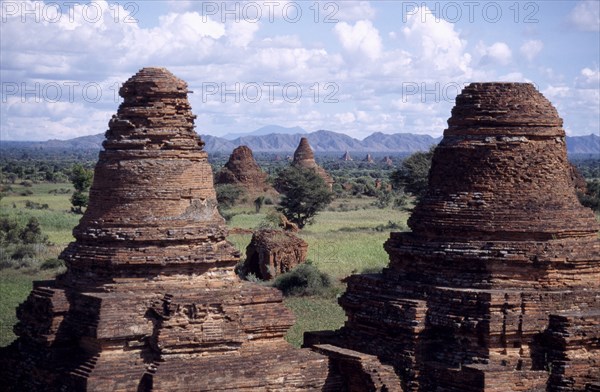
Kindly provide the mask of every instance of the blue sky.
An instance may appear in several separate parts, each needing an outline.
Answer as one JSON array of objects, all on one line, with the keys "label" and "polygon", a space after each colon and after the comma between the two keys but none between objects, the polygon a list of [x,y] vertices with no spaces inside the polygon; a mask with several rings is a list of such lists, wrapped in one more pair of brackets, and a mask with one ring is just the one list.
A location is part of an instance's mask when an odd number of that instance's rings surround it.
[{"label": "blue sky", "polygon": [[374,132],[408,132],[440,136],[445,129],[454,98],[464,84],[475,81],[532,82],[558,108],[568,135],[600,134],[600,2],[596,0],[576,1],[280,1],[156,1],[38,2],[2,0],[0,11],[0,72],[2,87],[0,140],[30,140],[65,139],[104,132],[120,101],[117,93],[119,85],[144,66],[164,66],[188,83],[193,92],[190,97],[198,132],[220,136],[229,133],[250,131],[265,125],[300,126],[309,131],[324,129],[340,132],[362,139]]}]

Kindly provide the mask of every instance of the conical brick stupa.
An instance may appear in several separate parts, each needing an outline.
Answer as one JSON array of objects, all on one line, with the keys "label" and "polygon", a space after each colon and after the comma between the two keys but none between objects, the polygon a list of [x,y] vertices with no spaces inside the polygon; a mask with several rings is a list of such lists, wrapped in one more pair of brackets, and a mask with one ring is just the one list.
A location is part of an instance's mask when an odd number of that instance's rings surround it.
[{"label": "conical brick stupa", "polygon": [[355,275],[347,279],[348,289],[339,301],[349,318],[344,327],[335,332],[307,333],[305,343],[326,354],[337,364],[332,368],[345,377],[347,385],[356,384],[347,376],[362,356],[373,355],[384,365],[392,366],[405,391],[431,392],[600,391],[600,253],[599,226],[592,211],[579,205],[571,180],[562,121],[555,109],[531,84],[507,83],[474,83],[467,86],[458,97],[442,141],[435,151],[429,178],[429,189],[409,219],[410,233],[392,233],[385,246],[391,261],[381,274]]},{"label": "conical brick stupa", "polygon": [[0,352],[0,376],[7,391],[254,391],[326,389],[327,359],[308,350],[295,350],[282,338],[295,319],[283,305],[281,293],[277,290],[239,280],[233,270],[239,258],[238,252],[226,239],[227,232],[223,218],[218,214],[211,169],[201,142],[194,130],[194,117],[187,99],[187,84],[162,68],[144,68],[123,84],[120,93],[124,100],[110,122],[91,188],[89,206],[74,233],[76,239],[61,255],[67,266],[67,272],[53,281],[36,282],[29,298],[18,308],[17,341]]},{"label": "conical brick stupa", "polygon": [[315,171],[325,182],[330,190],[333,188],[334,181],[332,177],[320,166],[316,162],[313,151],[309,143],[307,138],[302,137],[297,148],[294,153],[293,158],[292,165],[305,168],[309,168]]}]

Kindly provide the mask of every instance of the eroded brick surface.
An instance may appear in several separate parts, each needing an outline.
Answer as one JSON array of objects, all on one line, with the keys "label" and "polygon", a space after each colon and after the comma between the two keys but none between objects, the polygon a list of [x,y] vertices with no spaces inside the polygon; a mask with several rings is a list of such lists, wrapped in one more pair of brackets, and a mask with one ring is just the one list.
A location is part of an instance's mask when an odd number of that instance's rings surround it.
[{"label": "eroded brick surface", "polygon": [[327,358],[307,350],[296,350],[284,341],[284,335],[294,321],[293,314],[283,306],[279,290],[240,281],[233,270],[240,253],[226,240],[227,232],[223,219],[217,211],[211,171],[202,143],[194,131],[193,116],[187,97],[187,85],[163,68],[145,68],[128,80],[119,91],[124,100],[110,123],[96,169],[87,211],[74,231],[75,239],[61,254],[68,271],[54,281],[36,282],[30,297],[18,308],[17,341],[0,352],[0,373],[3,390],[18,391],[275,391],[336,390],[335,384],[327,381]]},{"label": "eroded brick surface", "polygon": [[308,249],[308,244],[302,239],[289,232],[279,230],[263,229],[254,232],[250,243],[247,247],[246,252],[245,268],[248,273],[253,273],[257,277],[263,280],[269,280],[281,274],[289,271],[298,265],[306,261]]},{"label": "eroded brick surface", "polygon": [[222,169],[215,175],[215,184],[228,184],[235,185],[243,189],[247,195],[253,195],[262,194],[266,192],[275,193],[274,189],[267,181],[268,176],[260,167],[256,162],[253,156],[252,150],[246,146],[241,146],[234,149],[228,161]]},{"label": "eroded brick surface", "polygon": [[[410,217],[411,233],[392,233],[385,246],[390,258],[389,266],[380,274],[356,275],[347,279],[348,289],[339,301],[349,317],[345,327],[333,333],[307,333],[304,344],[318,348],[326,344],[375,356],[384,364],[393,366],[404,390],[425,392],[596,391],[600,382],[600,245],[597,223],[592,211],[579,205],[570,175],[561,120],[553,106],[530,84],[496,83],[475,83],[466,87],[458,97],[442,141],[435,151],[427,194]],[[345,380],[352,371],[351,362],[337,370]]]},{"label": "eroded brick surface", "polygon": [[313,169],[320,176],[321,176],[331,191],[334,181],[332,177],[320,166],[316,162],[314,157],[314,153],[309,143],[307,138],[302,137],[298,146],[294,153],[292,165],[300,167]]}]

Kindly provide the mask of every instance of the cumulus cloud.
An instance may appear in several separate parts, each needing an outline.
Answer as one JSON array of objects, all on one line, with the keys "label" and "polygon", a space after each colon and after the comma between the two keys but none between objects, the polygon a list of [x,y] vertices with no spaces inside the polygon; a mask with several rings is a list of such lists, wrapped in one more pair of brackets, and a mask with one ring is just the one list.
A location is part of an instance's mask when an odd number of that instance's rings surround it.
[{"label": "cumulus cloud", "polygon": [[600,31],[600,3],[596,0],[586,0],[584,1],[580,1],[570,12],[567,17],[568,23],[577,29],[583,31],[596,32]]},{"label": "cumulus cloud", "polygon": [[598,134],[598,117],[600,114],[600,104],[599,73],[597,69],[584,68],[576,79],[574,86],[570,86],[565,84],[555,85],[548,85],[541,91],[557,108],[560,116],[564,119],[564,126],[567,134],[576,135]]},{"label": "cumulus cloud", "polygon": [[328,18],[335,19],[339,21],[356,21],[365,19],[370,20],[374,18],[376,13],[374,9],[368,1],[342,1],[340,2],[327,2],[321,5],[323,9],[320,11],[321,15],[321,19]]},{"label": "cumulus cloud", "polygon": [[342,113],[339,113],[335,114],[335,118],[342,124],[346,124],[355,122],[356,120],[356,116],[351,112],[346,112]]},{"label": "cumulus cloud", "polygon": [[343,22],[336,24],[334,31],[345,51],[356,57],[365,57],[369,60],[377,60],[381,55],[383,49],[380,35],[378,30],[373,25],[371,21],[365,20],[359,20],[353,25]]},{"label": "cumulus cloud", "polygon": [[481,65],[495,64],[502,65],[506,65],[510,63],[512,58],[512,52],[510,48],[506,43],[502,42],[496,42],[490,46],[486,46],[481,43],[478,45],[478,49],[482,55],[480,62]]},{"label": "cumulus cloud", "polygon": [[425,6],[418,8],[416,11],[407,16],[407,25],[402,31],[408,43],[418,47],[417,59],[429,67],[433,66],[434,70],[454,70],[464,73],[468,72],[471,56],[466,51],[467,42],[461,38],[459,33],[454,29],[454,25],[442,19],[433,17],[432,12]]},{"label": "cumulus cloud", "polygon": [[227,36],[231,44],[235,47],[246,47],[253,41],[255,33],[259,30],[259,24],[246,21],[241,21],[237,23],[229,23],[227,26]]},{"label": "cumulus cloud", "polygon": [[[511,45],[519,49],[517,53],[533,60],[540,50],[553,51],[561,48],[544,47],[535,40],[517,43],[510,41],[470,46],[465,38],[473,35],[468,29],[463,33],[456,24],[435,17],[426,6],[417,7],[402,24],[390,25],[380,11],[402,7],[394,2],[336,2],[328,9],[325,2],[319,2],[319,23],[314,23],[313,3],[279,1],[275,7],[273,21],[269,20],[267,8],[260,2],[261,21],[250,21],[252,3],[240,1],[167,3],[161,16],[145,12],[146,2],[139,2],[140,12],[131,18],[128,12],[132,10],[101,0],[69,7],[73,18],[63,17],[56,24],[35,18],[54,17],[52,6],[43,10],[41,2],[14,2],[43,12],[23,20],[20,14],[2,11],[0,74],[3,82],[0,129],[2,139],[33,139],[66,138],[102,132],[121,99],[116,94],[121,83],[143,66],[164,66],[186,81],[194,92],[189,98],[195,113],[199,132],[219,135],[228,132],[250,130],[266,124],[299,125],[308,130],[331,129],[362,138],[373,132],[421,132],[441,134],[459,85],[472,80],[527,80],[546,75],[532,66],[522,73],[503,65],[512,65]],[[598,120],[568,100],[593,107],[598,91],[598,64],[586,62],[578,75],[566,74],[559,64],[551,64],[560,76],[550,80],[555,86],[549,90],[560,105],[567,105],[579,115],[571,118],[597,126]],[[41,86],[58,83],[63,95],[57,100],[50,99],[54,90],[40,88],[26,99],[22,99],[23,88],[30,89],[37,83]],[[255,103],[243,96],[243,89],[249,82],[262,87],[262,99]],[[205,97],[206,83],[237,93],[225,96],[221,90],[211,97]],[[300,23],[289,22],[295,5],[304,8]],[[407,101],[402,99],[406,82],[418,87]],[[84,17],[85,5],[99,11],[96,18]],[[485,37],[491,43],[504,38],[498,30]],[[299,102],[288,101],[296,88],[303,90]],[[327,15],[340,20],[336,25],[322,22]],[[95,83],[101,88],[102,96],[96,100],[93,96]],[[210,3],[220,8],[210,12],[203,6]],[[286,98],[283,85],[293,83]],[[271,92],[265,83],[278,83]],[[289,5],[289,15],[282,15],[283,8]],[[564,86],[566,97],[558,96]],[[234,14],[222,11],[235,9]],[[473,66],[487,62],[485,67]]]},{"label": "cumulus cloud", "polygon": [[540,53],[544,46],[542,41],[538,40],[527,40],[521,45],[520,50],[521,55],[527,59],[530,62]]},{"label": "cumulus cloud", "polygon": [[600,72],[598,68],[593,69],[586,67],[580,71],[580,75],[576,79],[576,84],[575,82],[576,87],[581,88],[600,89]]}]

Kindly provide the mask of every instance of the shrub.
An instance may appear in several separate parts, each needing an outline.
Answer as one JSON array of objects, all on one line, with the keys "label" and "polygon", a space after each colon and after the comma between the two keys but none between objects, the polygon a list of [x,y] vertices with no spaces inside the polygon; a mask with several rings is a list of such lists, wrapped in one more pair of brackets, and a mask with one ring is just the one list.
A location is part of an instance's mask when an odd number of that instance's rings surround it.
[{"label": "shrub", "polygon": [[361,274],[378,274],[382,272],[383,268],[384,267],[365,267],[361,272]]},{"label": "shrub", "polygon": [[34,246],[30,244],[25,244],[21,245],[18,245],[10,257],[11,257],[12,260],[18,260],[29,259],[33,258],[36,254],[36,251]]},{"label": "shrub", "polygon": [[48,237],[42,233],[41,229],[40,224],[37,218],[31,217],[26,225],[22,230],[19,236],[21,241],[26,244],[34,244],[39,243],[44,244],[48,242]]},{"label": "shrub", "polygon": [[271,211],[269,212],[268,212],[264,219],[257,225],[256,229],[260,230],[261,229],[276,229],[278,228],[281,221],[281,213],[280,213],[276,211]]},{"label": "shrub", "polygon": [[264,202],[265,205],[272,205],[274,204],[272,199],[269,197],[265,197]]},{"label": "shrub", "polygon": [[321,272],[313,265],[309,263],[305,263],[296,267],[290,271],[279,276],[273,281],[272,286],[277,288],[282,291],[285,296],[325,296],[332,292],[332,281],[329,275]]},{"label": "shrub", "polygon": [[256,213],[259,213],[264,203],[265,199],[265,197],[263,196],[259,196],[254,200],[254,204]]},{"label": "shrub", "polygon": [[41,210],[45,209],[49,209],[49,205],[45,203],[43,204],[42,204],[28,200],[26,200],[25,203],[25,207],[28,209],[37,209]]},{"label": "shrub", "polygon": [[577,195],[581,204],[586,207],[590,208],[596,212],[600,212],[600,180],[587,180],[587,192],[585,193],[577,192]]},{"label": "shrub", "polygon": [[51,258],[46,260],[41,264],[40,269],[45,270],[54,269],[59,268],[64,266],[64,264],[62,260],[55,258]]},{"label": "shrub", "polygon": [[229,208],[235,205],[238,200],[244,192],[240,187],[234,185],[228,184],[220,184],[215,187],[218,202],[220,209],[225,208]]},{"label": "shrub", "polygon": [[244,279],[250,282],[257,283],[259,283],[263,281],[257,277],[254,273],[249,273],[244,276]]}]

